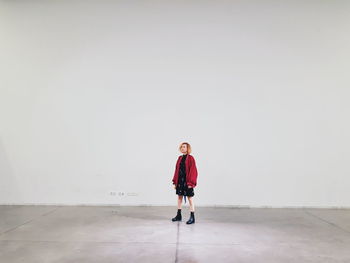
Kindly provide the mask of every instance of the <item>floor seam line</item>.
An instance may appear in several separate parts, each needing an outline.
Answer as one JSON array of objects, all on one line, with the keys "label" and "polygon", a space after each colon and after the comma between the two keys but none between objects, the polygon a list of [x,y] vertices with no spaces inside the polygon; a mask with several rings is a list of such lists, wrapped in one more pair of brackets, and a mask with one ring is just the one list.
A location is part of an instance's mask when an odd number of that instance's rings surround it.
[{"label": "floor seam line", "polygon": [[345,232],[350,234],[350,230],[349,232],[348,230],[343,228],[332,222],[326,220],[316,215],[315,215],[308,211],[304,210],[302,210],[306,213],[318,219],[331,225],[341,230],[345,231]]},{"label": "floor seam line", "polygon": [[178,250],[179,242],[180,226],[180,222],[177,222],[177,235],[176,244],[175,259],[175,263],[179,262],[178,261]]},{"label": "floor seam line", "polygon": [[0,233],[0,236],[7,233],[12,231],[24,225],[34,221],[39,218],[43,216],[45,216],[55,211],[61,207],[58,207],[50,211],[40,215],[40,216],[34,218],[30,220],[19,225],[5,231]]}]

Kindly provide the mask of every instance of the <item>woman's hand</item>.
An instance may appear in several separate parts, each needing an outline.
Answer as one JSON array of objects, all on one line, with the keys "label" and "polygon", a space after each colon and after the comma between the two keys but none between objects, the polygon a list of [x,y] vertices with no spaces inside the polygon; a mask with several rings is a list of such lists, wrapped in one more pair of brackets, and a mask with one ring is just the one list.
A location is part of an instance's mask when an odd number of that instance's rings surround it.
[{"label": "woman's hand", "polygon": [[188,188],[192,188],[192,186],[188,186]]},{"label": "woman's hand", "polygon": [[174,189],[176,189],[176,185],[174,183],[173,185]]}]

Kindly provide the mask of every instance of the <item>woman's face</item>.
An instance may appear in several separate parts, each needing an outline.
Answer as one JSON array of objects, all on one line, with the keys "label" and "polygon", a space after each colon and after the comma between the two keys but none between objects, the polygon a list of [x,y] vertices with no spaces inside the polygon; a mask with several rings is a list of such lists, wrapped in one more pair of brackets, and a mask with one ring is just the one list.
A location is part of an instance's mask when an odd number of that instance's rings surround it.
[{"label": "woman's face", "polygon": [[180,148],[181,152],[184,154],[188,153],[187,152],[187,145],[186,144],[182,144]]}]

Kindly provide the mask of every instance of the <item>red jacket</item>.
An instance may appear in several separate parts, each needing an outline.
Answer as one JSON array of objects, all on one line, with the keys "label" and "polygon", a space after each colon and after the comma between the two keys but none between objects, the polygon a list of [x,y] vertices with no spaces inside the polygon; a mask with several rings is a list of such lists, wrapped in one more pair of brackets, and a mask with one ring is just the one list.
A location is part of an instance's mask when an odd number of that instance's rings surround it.
[{"label": "red jacket", "polygon": [[[189,154],[188,155],[185,161],[186,175],[186,179],[187,185],[192,187],[194,188],[197,184],[197,178],[198,174],[195,160],[193,156]],[[172,180],[173,184],[177,185],[178,181],[179,171],[180,167],[180,163],[183,155],[180,155],[177,160],[175,168],[175,172]]]}]

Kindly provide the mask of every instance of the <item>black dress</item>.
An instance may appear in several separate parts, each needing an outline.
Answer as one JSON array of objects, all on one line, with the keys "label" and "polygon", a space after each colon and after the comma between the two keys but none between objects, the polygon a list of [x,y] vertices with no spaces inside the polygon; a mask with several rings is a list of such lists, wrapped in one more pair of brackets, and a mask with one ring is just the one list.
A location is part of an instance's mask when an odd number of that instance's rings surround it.
[{"label": "black dress", "polygon": [[185,204],[186,202],[186,196],[194,196],[194,190],[192,187],[190,188],[189,189],[186,183],[186,169],[185,162],[188,155],[187,154],[183,154],[180,164],[179,174],[177,187],[176,188],[176,194],[185,196]]}]

